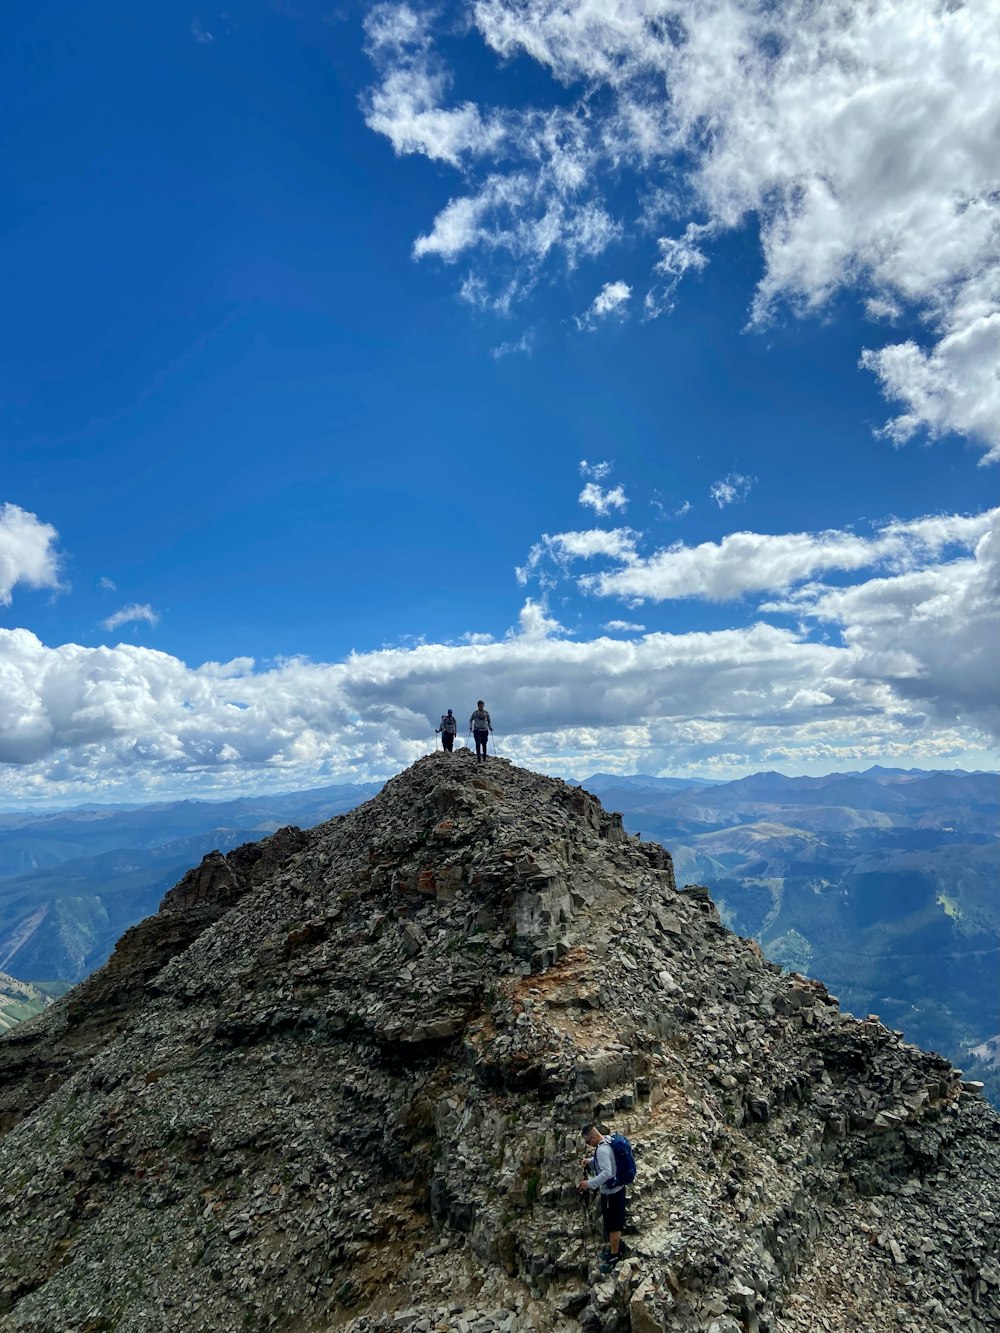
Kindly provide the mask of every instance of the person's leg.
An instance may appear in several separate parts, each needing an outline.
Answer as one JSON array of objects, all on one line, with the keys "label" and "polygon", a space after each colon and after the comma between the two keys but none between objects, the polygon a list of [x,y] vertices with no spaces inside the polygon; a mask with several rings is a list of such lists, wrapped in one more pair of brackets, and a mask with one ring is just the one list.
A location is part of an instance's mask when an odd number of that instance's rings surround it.
[{"label": "person's leg", "polygon": [[452,752],[454,739],[454,734],[445,732],[442,735],[443,748],[448,752]]},{"label": "person's leg", "polygon": [[618,1258],[621,1242],[621,1235],[624,1224],[625,1204],[625,1192],[622,1188],[615,1193],[607,1196],[608,1202],[607,1220],[609,1237],[609,1248],[612,1259]]}]

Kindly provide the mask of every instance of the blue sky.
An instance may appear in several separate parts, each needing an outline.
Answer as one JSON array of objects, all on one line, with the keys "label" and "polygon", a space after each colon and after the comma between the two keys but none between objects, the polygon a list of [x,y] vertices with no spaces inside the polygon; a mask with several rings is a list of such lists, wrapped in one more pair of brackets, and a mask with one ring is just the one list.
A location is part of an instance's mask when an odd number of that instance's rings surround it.
[{"label": "blue sky", "polygon": [[9,132],[2,143],[4,308],[0,352],[0,800],[45,802],[224,792],[387,775],[427,750],[439,712],[487,698],[507,755],[577,777],[600,767],[724,777],[766,767],[801,773],[887,764],[978,767],[996,765],[997,459],[1000,455],[999,40],[986,0],[948,9],[913,0],[832,16],[795,3],[762,9],[732,0],[609,6],[492,0],[452,8],[249,0],[227,7],[38,4],[10,16],[0,66]]}]

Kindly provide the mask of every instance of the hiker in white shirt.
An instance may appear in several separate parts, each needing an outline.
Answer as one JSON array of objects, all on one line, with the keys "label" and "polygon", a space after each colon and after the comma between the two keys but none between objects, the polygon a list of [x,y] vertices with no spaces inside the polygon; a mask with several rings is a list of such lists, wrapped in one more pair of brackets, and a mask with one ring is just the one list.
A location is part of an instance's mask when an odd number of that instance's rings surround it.
[{"label": "hiker in white shirt", "polygon": [[489,734],[493,731],[489,712],[485,709],[484,700],[478,700],[476,709],[470,717],[469,726],[475,740],[477,762],[486,762]]}]

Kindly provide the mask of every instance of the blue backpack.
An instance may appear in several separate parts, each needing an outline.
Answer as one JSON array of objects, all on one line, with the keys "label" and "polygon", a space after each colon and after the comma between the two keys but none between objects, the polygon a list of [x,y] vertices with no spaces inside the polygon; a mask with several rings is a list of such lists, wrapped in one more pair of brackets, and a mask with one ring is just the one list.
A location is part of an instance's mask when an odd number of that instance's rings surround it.
[{"label": "blue backpack", "polygon": [[615,1162],[615,1182],[616,1186],[628,1185],[634,1181],[637,1169],[632,1147],[627,1137],[617,1132],[611,1135],[611,1146],[613,1150]]}]

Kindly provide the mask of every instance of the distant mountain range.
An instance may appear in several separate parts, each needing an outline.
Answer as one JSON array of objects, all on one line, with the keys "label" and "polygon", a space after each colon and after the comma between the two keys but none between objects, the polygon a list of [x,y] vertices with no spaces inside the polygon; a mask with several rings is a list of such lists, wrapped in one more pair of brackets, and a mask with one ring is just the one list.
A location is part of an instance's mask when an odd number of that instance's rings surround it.
[{"label": "distant mountain range", "polygon": [[662,842],[673,854],[678,881],[707,884],[729,927],[758,941],[771,960],[824,981],[849,1011],[862,1016],[871,1012],[921,1046],[942,1051],[987,1085],[994,1102],[1000,1102],[1000,776],[987,773],[931,772],[873,767],[865,772],[790,779],[773,771],[710,787],[648,777],[597,774],[582,784],[620,812],[626,828]]},{"label": "distant mountain range", "polygon": [[88,806],[47,814],[0,814],[0,969],[31,982],[76,982],[104,963],[124,929],[155,911],[164,893],[211,849],[227,851],[245,842],[256,841],[288,823],[308,828],[354,807],[379,791],[381,783],[340,785],[311,790],[218,802],[188,800],[137,807]]},{"label": "distant mountain range", "polygon": [[[874,767],[864,772],[793,778],[769,771],[728,783],[597,772],[581,784],[622,815],[627,829],[664,844],[673,854],[678,881],[708,885],[728,925],[759,942],[770,959],[823,980],[853,1014],[875,1013],[917,1044],[948,1054],[1000,1102],[1000,776],[988,773],[932,772]],[[134,807],[89,806],[48,814],[0,814],[0,969],[23,982],[70,985],[103,964],[123,930],[156,910],[163,893],[207,852],[259,839],[287,823],[309,828],[374,796],[380,785],[363,783],[222,802],[184,801]],[[22,1018],[29,999],[0,989],[0,1003]]]},{"label": "distant mountain range", "polygon": [[44,990],[37,986],[16,979],[0,971],[0,1034],[47,1008],[58,994],[65,990],[66,986],[54,986]]}]

